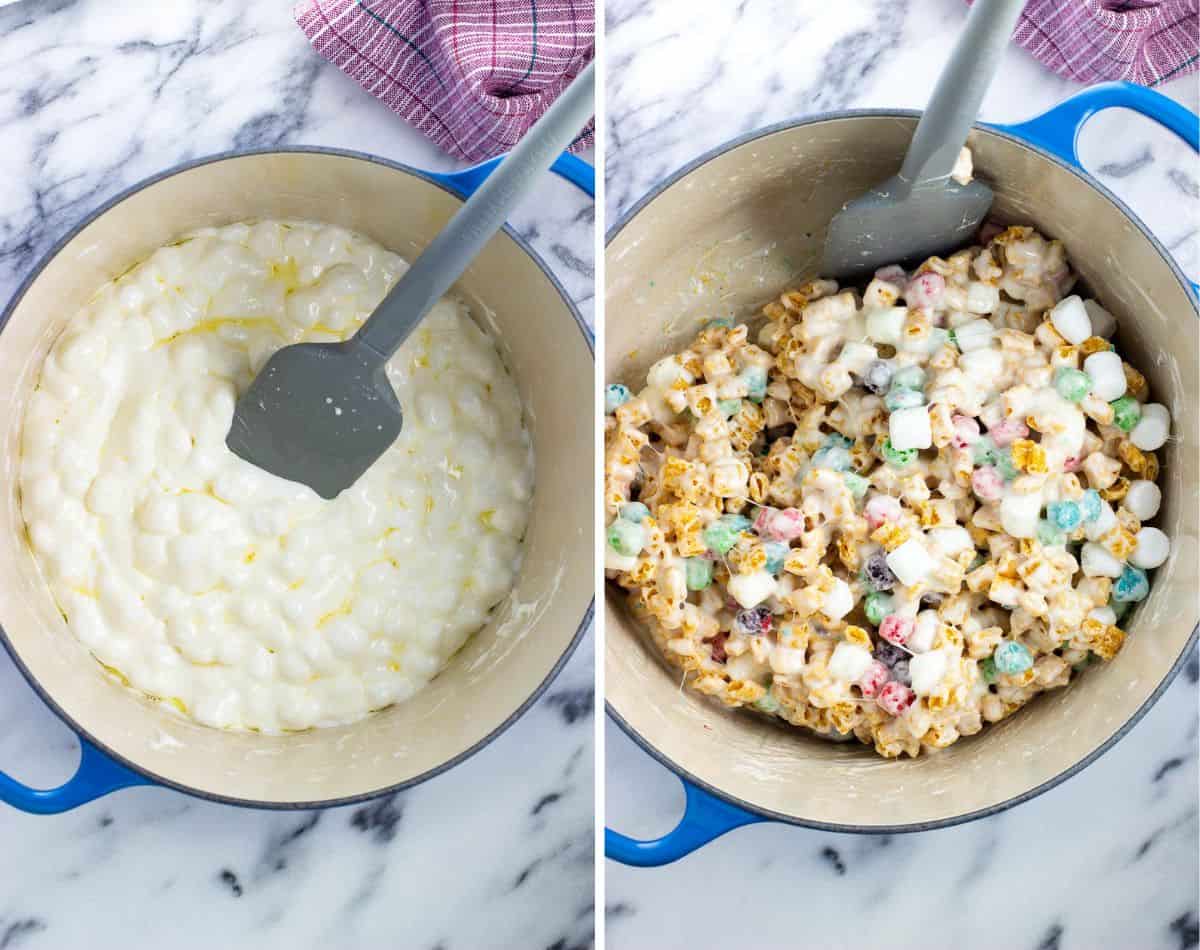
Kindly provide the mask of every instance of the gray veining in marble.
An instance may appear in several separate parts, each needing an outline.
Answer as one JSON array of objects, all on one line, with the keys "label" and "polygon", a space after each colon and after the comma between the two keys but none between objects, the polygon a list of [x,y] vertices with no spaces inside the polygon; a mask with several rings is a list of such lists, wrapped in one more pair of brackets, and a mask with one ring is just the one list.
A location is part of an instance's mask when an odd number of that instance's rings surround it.
[{"label": "gray veining in marble", "polygon": [[[931,950],[1186,950],[1200,945],[1197,789],[1197,661],[1194,655],[1184,672],[1132,733],[1083,773],[1041,797],[1004,814],[964,826],[912,836],[855,838],[766,823],[735,831],[675,865],[644,871],[606,862],[606,944],[614,950],[720,947]],[[960,0],[843,0],[837,3],[762,2],[699,6],[687,0],[609,0],[607,7],[607,206],[609,226],[658,181],[693,158],[747,131],[794,117],[843,108],[922,107],[968,7]],[[1196,156],[1174,137],[1132,113],[1114,110],[1093,118],[1080,137],[1084,163],[1152,228],[1194,280],[1200,277]],[[609,825],[642,838],[663,834],[676,823],[684,802],[679,782],[609,722],[607,726],[606,806]],[[983,106],[983,119],[1009,123],[1028,118],[1078,90],[1014,47]],[[1164,91],[1194,111],[1199,106],[1195,76],[1169,83]]]},{"label": "gray veining in marble", "polygon": [[[467,763],[413,790],[362,806],[311,813],[265,813],[210,804],[159,788],[128,789],[60,817],[32,817],[0,805],[0,949],[43,950],[137,946],[169,948],[424,948],[587,947],[593,934],[593,648],[590,634],[549,691],[515,726]],[[191,158],[235,148],[287,143],[329,145],[369,151],[424,169],[449,170],[457,165],[313,52],[292,20],[288,0],[159,0],[153,4],[76,0],[25,0],[0,12],[0,298],[5,301],[43,252],[93,207],[144,177]],[[5,657],[0,658],[0,767],[35,785],[57,784],[75,768],[75,740],[39,701]],[[546,260],[591,320],[594,211],[589,200],[556,179],[516,214],[513,224]]]}]

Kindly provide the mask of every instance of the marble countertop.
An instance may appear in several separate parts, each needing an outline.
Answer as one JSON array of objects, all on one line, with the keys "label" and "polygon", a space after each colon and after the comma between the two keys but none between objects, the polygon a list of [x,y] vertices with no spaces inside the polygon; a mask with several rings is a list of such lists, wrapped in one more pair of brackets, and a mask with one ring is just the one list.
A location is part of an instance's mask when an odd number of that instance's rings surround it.
[{"label": "marble countertop", "polygon": [[[593,935],[593,648],[590,634],[547,693],[518,723],[467,763],[410,791],[363,806],[309,813],[268,813],[215,805],[154,787],[123,791],[59,817],[32,817],[0,805],[0,947],[5,950],[125,947],[130,944],[168,948],[422,948],[587,947]],[[314,53],[292,21],[288,0],[164,0],[151,4],[115,4],[99,0],[26,0],[0,10],[0,298],[4,300],[53,242],[103,200],[145,177],[187,159],[238,147],[298,143],[358,148],[426,169],[449,170],[456,164]],[[57,785],[74,770],[75,737],[42,705],[5,656],[0,653],[0,767],[32,785]],[[512,219],[591,317],[593,220],[591,201],[557,180]]]},{"label": "marble countertop", "polygon": [[[644,871],[606,862],[606,934],[611,950],[723,946],[851,948],[859,947],[1078,950],[1117,948],[1180,950],[1198,945],[1197,707],[1199,670],[1194,656],[1170,689],[1125,739],[1084,772],[1033,801],[995,817],[955,828],[909,836],[858,838],[767,823],[737,830],[672,866]],[[689,0],[608,0],[607,7],[607,209],[609,226],[647,190],[689,160],[744,132],[792,117],[846,108],[923,106],[968,7],[960,0],[847,0],[834,4],[713,4],[698,18]],[[1193,280],[1200,279],[1196,158],[1178,140],[1135,114],[1114,109],[1095,118],[1080,136],[1084,164],[1150,225]],[[639,838],[662,835],[677,822],[684,801],[679,782],[609,722],[606,729],[607,824]],[[1020,49],[1011,49],[982,109],[984,120],[1014,122],[1038,113],[1080,88],[1051,74]],[[1169,83],[1162,90],[1194,111],[1198,108],[1195,76]]]}]

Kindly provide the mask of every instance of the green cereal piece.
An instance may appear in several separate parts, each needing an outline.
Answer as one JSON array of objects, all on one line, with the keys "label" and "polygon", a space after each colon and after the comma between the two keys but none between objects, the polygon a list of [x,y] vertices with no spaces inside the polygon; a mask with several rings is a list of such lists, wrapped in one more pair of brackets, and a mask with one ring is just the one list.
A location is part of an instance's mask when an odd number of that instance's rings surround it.
[{"label": "green cereal piece", "polygon": [[768,375],[766,369],[757,365],[749,365],[742,370],[740,377],[746,383],[748,391],[748,398],[753,402],[759,402],[765,397],[768,384]]},{"label": "green cereal piece", "polygon": [[718,409],[726,418],[730,418],[738,414],[741,410],[742,402],[740,399],[730,399],[726,400],[720,400],[717,405]]},{"label": "green cereal piece", "polygon": [[1047,519],[1040,519],[1037,526],[1036,536],[1040,544],[1046,547],[1057,546],[1064,544],[1065,536],[1059,528]]},{"label": "green cereal piece", "polygon": [[732,317],[723,317],[710,320],[705,325],[705,329],[720,328],[733,328],[734,324],[734,321]]},{"label": "green cereal piece", "polygon": [[1054,379],[1055,389],[1062,398],[1073,403],[1080,403],[1092,389],[1093,381],[1087,373],[1067,366],[1060,366],[1056,372]]},{"label": "green cereal piece", "polygon": [[635,556],[641,552],[645,543],[645,532],[641,525],[618,517],[608,528],[607,539],[608,545],[617,553],[624,556]]},{"label": "green cereal piece", "polygon": [[986,683],[991,684],[995,682],[997,677],[997,672],[995,662],[990,655],[979,662],[979,666],[982,677]]},{"label": "green cereal piece", "polygon": [[864,600],[864,613],[871,624],[878,626],[886,616],[893,612],[894,600],[890,595],[877,591],[871,591]]},{"label": "green cereal piece", "polygon": [[1005,482],[1009,482],[1016,478],[1018,474],[1018,470],[1012,460],[1011,449],[1007,447],[996,450],[994,464],[997,470]]},{"label": "green cereal piece", "polygon": [[910,365],[897,370],[892,376],[892,386],[913,390],[923,390],[926,382],[926,373],[920,366]]},{"label": "green cereal piece", "polygon": [[631,501],[622,505],[619,510],[619,516],[623,519],[635,523],[639,523],[650,515],[648,507],[641,502]]},{"label": "green cereal piece", "polygon": [[767,714],[777,714],[780,709],[780,704],[773,694],[770,686],[764,695],[754,702],[754,707]]},{"label": "green cereal piece", "polygon": [[854,498],[860,500],[864,497],[870,486],[868,479],[856,473],[847,471],[842,473],[843,480]]},{"label": "green cereal piece", "polygon": [[890,438],[884,441],[881,451],[882,457],[886,463],[897,468],[904,468],[913,462],[918,454],[916,449],[897,450],[893,447]]},{"label": "green cereal piece", "polygon": [[1140,404],[1131,396],[1125,395],[1110,403],[1114,411],[1114,424],[1124,432],[1129,432],[1136,426],[1141,416]]},{"label": "green cereal piece", "polygon": [[707,588],[712,582],[713,570],[713,562],[704,558],[695,557],[686,559],[685,566],[686,585],[689,590],[701,591]]}]

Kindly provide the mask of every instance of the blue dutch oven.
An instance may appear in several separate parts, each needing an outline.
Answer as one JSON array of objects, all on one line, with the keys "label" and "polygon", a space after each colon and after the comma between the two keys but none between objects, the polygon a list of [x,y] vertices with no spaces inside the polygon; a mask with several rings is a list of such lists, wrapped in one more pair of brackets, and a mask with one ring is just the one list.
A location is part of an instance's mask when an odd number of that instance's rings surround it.
[{"label": "blue dutch oven", "polygon": [[[978,124],[969,138],[977,173],[997,191],[993,215],[1006,224],[1025,223],[1063,242],[1085,288],[1119,317],[1118,348],[1149,378],[1153,398],[1173,409],[1173,440],[1161,452],[1164,503],[1157,522],[1174,540],[1171,559],[1154,574],[1152,595],[1129,617],[1126,646],[1112,662],[1093,668],[1066,688],[1045,694],[1016,715],[931,756],[885,762],[859,743],[831,743],[743,711],[729,711],[679,686],[679,672],[668,670],[623,608],[620,590],[608,591],[605,652],[607,705],[613,720],[641,747],[682,778],[687,798],[679,826],[657,840],[640,841],[607,829],[606,855],[625,864],[652,866],[674,861],[730,830],[755,822],[776,821],[837,832],[894,833],[939,828],[993,814],[1044,792],[1087,766],[1131,729],[1181,669],[1195,642],[1197,551],[1196,474],[1198,384],[1195,290],[1159,242],[1122,202],[1082,170],[1075,145],[1087,119],[1106,108],[1129,108],[1150,118],[1198,149],[1198,117],[1160,94],[1134,85],[1111,83],[1087,89],[1032,120],[1012,125]],[[607,236],[606,379],[639,387],[649,363],[687,343],[704,318],[752,314],[783,290],[816,273],[825,224],[843,203],[898,168],[918,118],[914,112],[872,110],[821,115],[753,132],[699,158],[670,177],[629,211]]]},{"label": "blue dutch oven", "polygon": [[[50,252],[18,290],[0,320],[0,362],[15,391],[4,421],[4,465],[0,472],[6,531],[0,534],[0,614],[4,645],[33,688],[80,738],[81,760],[75,775],[57,789],[33,789],[0,772],[0,800],[32,813],[62,812],[123,787],[156,783],[213,800],[267,808],[310,808],[352,803],[413,785],[455,765],[494,739],[537,699],[571,654],[591,620],[594,594],[592,543],[573,527],[592,519],[593,450],[590,421],[594,416],[592,336],[568,295],[536,253],[509,228],[492,240],[456,287],[493,326],[527,407],[536,456],[536,487],[522,570],[512,597],[434,680],[412,699],[347,726],[279,736],[226,732],[197,726],[109,680],[68,630],[39,576],[23,536],[15,476],[22,413],[46,350],[63,324],[103,283],[175,238],[195,228],[249,219],[308,219],[347,226],[409,258],[427,244],[500,159],[453,174],[431,174],[362,153],[299,147],[222,154],[175,167],[122,193],[87,217]],[[586,162],[564,153],[553,170],[592,197],[595,171]]]}]

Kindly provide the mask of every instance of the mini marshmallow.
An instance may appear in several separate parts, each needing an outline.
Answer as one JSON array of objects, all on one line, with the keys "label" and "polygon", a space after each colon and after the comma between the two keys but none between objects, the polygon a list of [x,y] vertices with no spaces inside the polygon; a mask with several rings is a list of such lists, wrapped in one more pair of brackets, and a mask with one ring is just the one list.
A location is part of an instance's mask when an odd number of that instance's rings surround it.
[{"label": "mini marshmallow", "polygon": [[878,359],[878,353],[875,347],[867,343],[851,341],[844,345],[837,361],[851,373],[860,376],[872,363]]},{"label": "mini marshmallow", "polygon": [[1092,392],[1106,402],[1110,402],[1125,394],[1127,385],[1121,358],[1113,351],[1100,351],[1089,356],[1084,360],[1083,369],[1093,381]]},{"label": "mini marshmallow", "polygon": [[622,555],[613,550],[611,545],[605,544],[605,570],[622,572],[631,570],[636,566],[637,560],[637,556],[633,555],[632,556]]},{"label": "mini marshmallow", "polygon": [[694,382],[694,377],[682,364],[677,356],[669,356],[658,361],[651,366],[647,373],[647,384],[663,392],[676,388],[681,388]]},{"label": "mini marshmallow", "polygon": [[924,580],[932,570],[935,564],[922,543],[914,538],[910,538],[887,555],[886,560],[889,567],[904,586],[912,586]]},{"label": "mini marshmallow", "polygon": [[870,666],[873,658],[869,651],[858,645],[843,641],[836,646],[828,662],[828,671],[836,679],[847,682],[855,682],[865,673]]},{"label": "mini marshmallow", "polygon": [[746,573],[734,575],[727,584],[728,593],[744,608],[749,609],[756,606],[765,600],[775,592],[777,586],[775,578],[768,572],[764,570],[757,570]]},{"label": "mini marshmallow", "polygon": [[928,538],[934,548],[944,555],[953,557],[963,551],[973,547],[973,542],[969,533],[966,528],[960,525],[937,527],[928,530]]},{"label": "mini marshmallow", "polygon": [[1136,480],[1131,483],[1123,500],[1123,506],[1141,522],[1149,521],[1158,513],[1161,503],[1161,489],[1153,482],[1146,480]]},{"label": "mini marshmallow", "polygon": [[908,311],[906,307],[894,307],[885,309],[873,311],[867,314],[865,320],[865,334],[876,343],[885,344],[894,346],[899,342]]},{"label": "mini marshmallow", "polygon": [[923,653],[913,656],[909,662],[909,671],[911,679],[911,687],[914,693],[919,696],[928,695],[935,691],[945,675],[947,668],[947,661],[946,654],[941,650]]},{"label": "mini marshmallow", "polygon": [[1167,441],[1170,429],[1170,414],[1166,407],[1156,403],[1143,405],[1141,417],[1130,433],[1130,440],[1135,446],[1143,451],[1155,451]]},{"label": "mini marshmallow", "polygon": [[965,352],[959,357],[958,366],[966,376],[983,384],[985,380],[990,383],[998,378],[1004,372],[1004,356],[999,349],[988,347]]},{"label": "mini marshmallow", "polygon": [[965,353],[984,348],[990,346],[995,335],[995,329],[987,319],[977,319],[955,328],[955,338],[961,351]]},{"label": "mini marshmallow", "polygon": [[1090,577],[1100,576],[1114,578],[1119,577],[1124,569],[1123,563],[1100,544],[1092,542],[1084,543],[1081,553],[1081,566],[1084,574]]},{"label": "mini marshmallow", "polygon": [[839,578],[835,578],[832,587],[826,595],[821,607],[821,611],[829,620],[839,620],[852,610],[855,602],[850,587],[845,581]]},{"label": "mini marshmallow", "polygon": [[889,419],[889,435],[893,449],[900,451],[911,449],[926,449],[932,446],[931,424],[928,408],[923,406],[904,409],[899,409],[891,413]]},{"label": "mini marshmallow", "polygon": [[1116,331],[1117,322],[1114,316],[1094,300],[1084,300],[1084,306],[1090,319],[1093,335],[1107,339]]},{"label": "mini marshmallow", "polygon": [[1071,295],[1060,301],[1050,312],[1050,320],[1055,330],[1070,344],[1077,345],[1083,342],[1092,335],[1091,321],[1083,302],[1078,295]]},{"label": "mini marshmallow", "polygon": [[1166,534],[1157,528],[1153,527],[1142,527],[1136,535],[1136,546],[1128,561],[1136,567],[1146,570],[1156,568],[1165,562],[1170,552],[1170,541]]},{"label": "mini marshmallow", "polygon": [[1000,520],[1004,531],[1016,538],[1035,538],[1042,505],[1042,498],[1040,492],[1021,495],[1009,491],[1000,502]]},{"label": "mini marshmallow", "polygon": [[1117,524],[1117,520],[1112,508],[1108,503],[1102,503],[1099,515],[1094,521],[1085,523],[1085,533],[1089,541],[1097,541],[1107,533],[1113,526]]},{"label": "mini marshmallow", "polygon": [[780,675],[792,675],[801,673],[805,666],[805,650],[776,645],[771,653],[769,662],[773,672]]},{"label": "mini marshmallow", "polygon": [[934,610],[923,610],[918,613],[915,619],[914,629],[906,645],[914,654],[927,652],[931,650],[939,624],[938,613]]},{"label": "mini marshmallow", "polygon": [[993,285],[977,281],[973,281],[968,284],[966,298],[966,308],[970,313],[987,314],[994,312],[998,307],[1000,302],[999,288]]},{"label": "mini marshmallow", "polygon": [[1107,605],[1102,607],[1094,608],[1090,611],[1087,616],[1104,624],[1111,626],[1116,624],[1118,619],[1114,610]]}]

